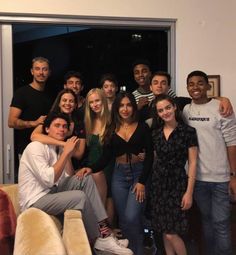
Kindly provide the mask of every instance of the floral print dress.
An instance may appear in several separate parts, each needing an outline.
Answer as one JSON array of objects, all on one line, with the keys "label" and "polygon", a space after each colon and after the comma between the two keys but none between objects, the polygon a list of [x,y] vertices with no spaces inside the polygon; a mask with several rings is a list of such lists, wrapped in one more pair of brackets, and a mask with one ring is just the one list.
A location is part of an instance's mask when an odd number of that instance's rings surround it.
[{"label": "floral print dress", "polygon": [[173,132],[172,132],[167,141],[163,132],[163,128],[153,130],[152,134],[153,138],[154,150],[156,153],[156,157],[154,160],[149,197],[148,206],[153,229],[159,233],[185,234],[188,229],[188,223],[186,215],[186,211],[181,210],[181,200],[187,188],[187,176],[185,168],[186,161],[188,160],[188,148],[194,146],[198,146],[197,136],[195,129],[185,124],[179,123]]}]

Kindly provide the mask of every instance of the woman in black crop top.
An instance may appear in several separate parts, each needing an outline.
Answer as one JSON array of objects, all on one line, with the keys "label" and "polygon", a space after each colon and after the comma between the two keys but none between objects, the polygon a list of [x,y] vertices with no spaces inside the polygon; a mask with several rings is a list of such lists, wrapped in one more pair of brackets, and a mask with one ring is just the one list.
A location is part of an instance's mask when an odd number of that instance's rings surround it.
[{"label": "woman in black crop top", "polygon": [[[137,119],[137,107],[133,94],[126,92],[122,92],[117,95],[112,107],[112,120],[111,124],[107,130],[104,143],[104,148],[103,153],[99,160],[88,168],[81,169],[77,175],[80,177],[89,173],[98,171],[106,166],[112,156],[116,158],[116,162],[112,179],[112,195],[118,215],[120,227],[125,238],[129,238],[129,248],[133,251],[135,255],[143,255],[143,234],[142,215],[145,197],[145,185],[152,167],[153,155],[152,141],[150,132],[148,126],[144,123],[139,123]],[[140,161],[139,154],[145,152],[145,157],[143,161]]]}]

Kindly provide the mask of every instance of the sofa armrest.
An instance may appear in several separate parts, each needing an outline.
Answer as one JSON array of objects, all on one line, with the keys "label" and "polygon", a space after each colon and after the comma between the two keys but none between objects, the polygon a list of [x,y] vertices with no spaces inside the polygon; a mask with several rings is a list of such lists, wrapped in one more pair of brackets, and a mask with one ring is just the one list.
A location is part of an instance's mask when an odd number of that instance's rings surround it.
[{"label": "sofa armrest", "polygon": [[67,252],[68,255],[92,255],[92,254],[91,250],[86,231],[85,230],[84,225],[82,219],[81,212],[77,210],[67,210],[64,214],[64,221],[63,236],[64,244],[66,248]]},{"label": "sofa armrest", "polygon": [[17,216],[17,218],[20,213],[20,208],[18,198],[18,184],[2,184],[0,188],[5,192],[6,192],[11,200],[15,210],[16,216]]},{"label": "sofa armrest", "polygon": [[16,234],[15,236],[14,255],[46,255],[44,254],[51,255],[67,255],[61,236],[52,218],[47,214],[41,210],[36,208],[29,208],[19,215],[17,222]]}]

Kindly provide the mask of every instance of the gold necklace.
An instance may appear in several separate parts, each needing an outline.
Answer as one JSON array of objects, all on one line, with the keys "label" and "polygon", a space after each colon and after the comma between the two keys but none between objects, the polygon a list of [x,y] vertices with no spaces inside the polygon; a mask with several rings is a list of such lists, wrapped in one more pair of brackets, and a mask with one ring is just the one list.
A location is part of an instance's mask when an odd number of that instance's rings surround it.
[{"label": "gold necklace", "polygon": [[201,107],[196,104],[191,103],[190,105],[192,113],[195,115],[200,116],[201,114]]},{"label": "gold necklace", "polygon": [[130,125],[128,124],[123,124],[123,126],[125,130],[129,129]]}]

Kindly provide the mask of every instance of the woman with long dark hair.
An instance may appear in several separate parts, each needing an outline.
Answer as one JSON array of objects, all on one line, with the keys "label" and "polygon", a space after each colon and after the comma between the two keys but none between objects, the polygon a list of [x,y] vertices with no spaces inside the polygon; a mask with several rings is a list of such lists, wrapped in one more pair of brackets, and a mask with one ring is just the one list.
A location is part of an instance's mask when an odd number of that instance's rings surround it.
[{"label": "woman with long dark hair", "polygon": [[[148,206],[151,219],[151,223],[155,233],[163,236],[163,238],[166,254],[171,255],[175,254],[180,255],[186,255],[187,253],[182,237],[188,231],[187,210],[192,206],[192,198],[195,180],[198,145],[196,130],[183,122],[177,107],[173,99],[167,95],[162,94],[156,97],[154,102],[155,108],[155,114],[153,124],[153,129],[152,133],[155,156],[149,193]],[[185,165],[188,160],[188,165],[186,174]]]},{"label": "woman with long dark hair", "polygon": [[[76,161],[81,159],[84,153],[85,149],[85,133],[83,121],[79,119],[77,111],[77,97],[74,92],[70,89],[64,89],[59,92],[49,112],[60,112],[64,113],[68,115],[70,120],[70,124],[69,131],[67,137],[76,136],[80,139],[76,149],[73,155],[76,159],[73,163],[76,168],[79,164]],[[53,145],[61,146],[63,147],[66,141],[59,141],[50,137],[47,135],[43,134],[43,128],[42,130],[43,125],[38,125],[34,130],[31,135],[31,140]]]},{"label": "woman with long dark hair", "polygon": [[[129,248],[133,251],[135,255],[144,255],[143,244],[143,228],[142,219],[145,196],[145,185],[149,175],[152,166],[153,154],[152,142],[149,127],[144,123],[138,122],[138,115],[137,106],[133,95],[128,92],[120,92],[117,95],[112,106],[111,117],[111,124],[106,130],[104,138],[104,148],[103,153],[99,160],[94,164],[80,170],[76,175],[80,178],[85,175],[103,168],[105,167],[111,157],[115,157],[115,166],[112,178],[112,195],[119,219],[119,224],[123,236],[129,240]],[[143,161],[140,161],[139,154],[145,152],[145,157]]]}]

